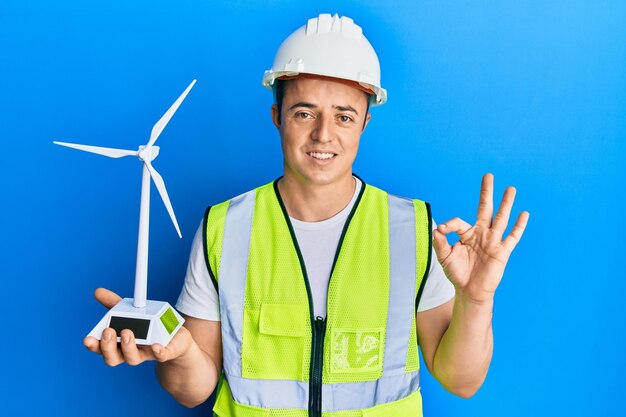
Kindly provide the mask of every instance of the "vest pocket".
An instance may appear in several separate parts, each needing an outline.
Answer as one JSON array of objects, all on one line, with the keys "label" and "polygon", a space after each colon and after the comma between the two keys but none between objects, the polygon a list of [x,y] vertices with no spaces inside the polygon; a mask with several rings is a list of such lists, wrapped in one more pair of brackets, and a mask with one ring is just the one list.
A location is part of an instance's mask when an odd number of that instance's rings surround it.
[{"label": "vest pocket", "polygon": [[306,321],[302,321],[302,306],[298,305],[284,304],[263,304],[261,307],[259,325],[259,332],[263,334],[272,336],[299,337],[304,336],[305,331]]},{"label": "vest pocket", "polygon": [[308,306],[293,304],[262,304],[259,310],[245,309],[244,314],[244,324],[242,350],[242,374],[243,378],[305,380],[308,375],[308,367],[304,373],[304,367],[305,350],[305,342],[309,342],[308,346],[310,350],[310,334],[308,320],[309,315]]}]

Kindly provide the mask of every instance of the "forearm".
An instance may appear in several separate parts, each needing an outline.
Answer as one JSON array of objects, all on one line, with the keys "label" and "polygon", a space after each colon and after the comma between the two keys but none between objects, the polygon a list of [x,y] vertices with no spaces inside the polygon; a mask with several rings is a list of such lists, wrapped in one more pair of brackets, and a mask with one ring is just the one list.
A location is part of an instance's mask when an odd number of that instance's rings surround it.
[{"label": "forearm", "polygon": [[212,393],[218,381],[220,372],[220,366],[205,352],[195,343],[192,343],[188,351],[177,359],[161,363],[157,363],[156,370],[157,378],[162,387],[167,391],[180,403],[188,407],[193,407],[205,401]]},{"label": "forearm", "polygon": [[486,376],[493,352],[493,342],[492,321],[493,299],[487,302],[477,303],[470,300],[462,294],[457,294],[453,309],[452,319],[436,350],[433,361],[433,374],[442,385],[448,390],[463,397],[470,397],[480,388]]}]

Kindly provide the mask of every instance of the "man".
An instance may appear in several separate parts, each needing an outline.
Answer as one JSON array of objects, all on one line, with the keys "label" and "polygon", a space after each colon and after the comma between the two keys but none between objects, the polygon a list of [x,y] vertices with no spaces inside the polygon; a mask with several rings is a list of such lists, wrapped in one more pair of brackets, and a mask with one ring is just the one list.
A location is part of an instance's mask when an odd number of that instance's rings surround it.
[{"label": "man", "polygon": [[[494,218],[492,200],[493,178],[489,173],[483,177],[476,224],[472,226],[457,217],[434,228],[427,203],[393,196],[369,185],[351,173],[360,138],[370,120],[369,107],[385,103],[377,56],[352,19],[320,15],[292,34],[279,48],[273,67],[264,77],[264,84],[276,93],[271,117],[279,132],[284,156],[284,177],[209,209],[194,241],[187,277],[177,307],[186,317],[185,325],[167,346],[136,347],[132,332],[124,330],[118,347],[114,329],[105,329],[100,342],[90,337],[83,342],[90,350],[102,354],[108,365],[156,360],[158,381],[181,403],[190,407],[205,401],[221,381],[214,411],[221,416],[308,416],[335,415],[400,416],[421,415],[417,346],[430,372],[447,390],[464,397],[472,396],[483,383],[491,359],[493,344],[491,321],[494,294],[510,254],[521,237],[528,220],[528,212],[520,214],[510,234],[503,239],[515,195],[515,188],[509,187]],[[105,306],[113,306],[120,297],[102,288],[95,295]],[[444,235],[455,231],[461,239],[451,247]],[[431,240],[439,263],[431,258]]]}]

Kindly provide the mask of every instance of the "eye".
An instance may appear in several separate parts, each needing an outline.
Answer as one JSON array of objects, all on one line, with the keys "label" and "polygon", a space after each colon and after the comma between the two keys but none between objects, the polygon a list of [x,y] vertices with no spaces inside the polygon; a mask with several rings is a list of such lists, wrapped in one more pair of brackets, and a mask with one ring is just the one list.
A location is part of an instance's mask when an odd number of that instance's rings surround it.
[{"label": "eye", "polygon": [[296,118],[304,119],[308,119],[312,118],[312,115],[306,112],[305,112],[299,111],[301,112],[297,112],[295,115]]},{"label": "eye", "polygon": [[344,123],[347,123],[353,121],[353,120],[350,116],[344,115],[340,115],[339,118],[340,121]]}]

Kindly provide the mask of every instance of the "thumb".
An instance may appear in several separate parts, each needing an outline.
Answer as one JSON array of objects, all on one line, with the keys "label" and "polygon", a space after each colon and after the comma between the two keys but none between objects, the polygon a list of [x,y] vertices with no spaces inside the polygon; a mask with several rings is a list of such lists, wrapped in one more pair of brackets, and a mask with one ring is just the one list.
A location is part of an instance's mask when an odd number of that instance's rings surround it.
[{"label": "thumb", "polygon": [[158,362],[165,362],[171,359],[175,355],[173,355],[171,350],[167,348],[160,344],[154,344],[150,346],[150,347],[155,358]]},{"label": "thumb", "polygon": [[452,248],[449,244],[447,238],[444,233],[442,233],[438,228],[433,231],[433,246],[437,255],[437,257],[440,263],[448,257],[452,250]]},{"label": "thumb", "polygon": [[156,343],[150,346],[155,359],[160,362],[165,362],[179,357],[187,353],[191,349],[193,349],[195,343],[188,329],[183,326],[177,332],[170,342],[166,346]]},{"label": "thumb", "polygon": [[109,309],[113,307],[123,299],[119,295],[107,289],[103,288],[97,288],[94,293],[95,298],[103,305]]}]

